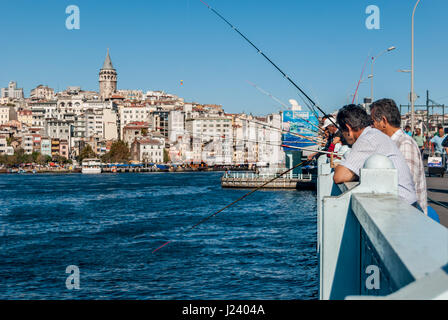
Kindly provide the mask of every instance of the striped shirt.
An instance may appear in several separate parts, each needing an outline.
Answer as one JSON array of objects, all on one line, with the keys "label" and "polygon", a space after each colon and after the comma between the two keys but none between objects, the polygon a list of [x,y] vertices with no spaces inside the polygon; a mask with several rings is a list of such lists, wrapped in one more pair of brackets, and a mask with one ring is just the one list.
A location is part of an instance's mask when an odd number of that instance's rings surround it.
[{"label": "striped shirt", "polygon": [[417,200],[419,204],[427,215],[427,192],[426,179],[423,162],[420,151],[418,145],[415,140],[406,134],[399,128],[391,137],[391,138],[397,145],[400,151],[404,157],[411,172],[413,179],[416,192]]},{"label": "striped shirt", "polygon": [[400,198],[413,205],[417,200],[414,184],[410,170],[403,156],[394,142],[386,135],[374,128],[366,127],[353,145],[351,150],[347,157],[341,163],[341,165],[352,171],[355,175],[360,176],[360,171],[363,167],[366,160],[373,154],[380,154],[389,158],[392,162],[397,170],[398,178],[398,193]]}]

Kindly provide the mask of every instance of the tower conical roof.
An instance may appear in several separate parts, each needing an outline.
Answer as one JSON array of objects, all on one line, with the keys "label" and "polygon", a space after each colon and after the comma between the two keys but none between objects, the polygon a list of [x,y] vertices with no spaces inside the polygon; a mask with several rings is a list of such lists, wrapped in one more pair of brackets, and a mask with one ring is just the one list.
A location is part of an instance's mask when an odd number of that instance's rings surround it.
[{"label": "tower conical roof", "polygon": [[104,71],[104,69],[111,70],[115,70],[112,64],[109,53],[109,48],[107,51],[107,55],[102,68]]}]

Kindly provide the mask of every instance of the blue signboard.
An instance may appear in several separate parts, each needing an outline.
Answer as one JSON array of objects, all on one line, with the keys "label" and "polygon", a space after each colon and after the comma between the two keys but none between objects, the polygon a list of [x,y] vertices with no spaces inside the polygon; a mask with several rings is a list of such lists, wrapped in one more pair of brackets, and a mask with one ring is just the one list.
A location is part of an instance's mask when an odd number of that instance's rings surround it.
[{"label": "blue signboard", "polygon": [[[317,144],[314,140],[317,138],[317,128],[319,124],[318,119],[312,112],[308,111],[298,111],[288,110],[283,112],[283,129],[291,133],[284,133],[282,136],[282,141],[284,145],[292,146],[297,147],[308,148]],[[285,147],[284,148],[285,151],[297,151],[297,149],[293,149]],[[301,135],[299,136],[293,134],[295,134]]]}]

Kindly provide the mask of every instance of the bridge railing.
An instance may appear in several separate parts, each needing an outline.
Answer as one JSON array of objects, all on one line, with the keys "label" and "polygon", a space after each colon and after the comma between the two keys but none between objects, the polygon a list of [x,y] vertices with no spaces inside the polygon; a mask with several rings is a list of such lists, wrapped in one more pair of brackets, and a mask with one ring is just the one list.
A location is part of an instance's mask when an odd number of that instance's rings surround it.
[{"label": "bridge railing", "polygon": [[448,299],[448,230],[399,198],[397,173],[395,169],[381,165],[382,160],[361,170],[360,182],[337,185],[333,182],[333,171],[327,161],[327,157],[321,156],[318,161],[317,195],[319,272],[320,280],[319,291],[320,299],[356,299],[365,298],[432,299],[441,298]]}]

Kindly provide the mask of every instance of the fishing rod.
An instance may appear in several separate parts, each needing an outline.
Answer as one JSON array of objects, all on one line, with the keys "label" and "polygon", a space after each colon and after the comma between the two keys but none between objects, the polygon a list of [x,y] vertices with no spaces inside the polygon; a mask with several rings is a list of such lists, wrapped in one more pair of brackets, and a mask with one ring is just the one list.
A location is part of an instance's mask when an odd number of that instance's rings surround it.
[{"label": "fishing rod", "polygon": [[[273,129],[278,131],[284,134],[290,134],[293,136],[299,137],[306,140],[314,141],[318,141],[317,136],[315,139],[311,136],[305,136],[289,130],[285,130],[268,124],[251,119],[248,119],[240,118],[241,121],[245,121],[250,122],[261,125],[261,126]],[[301,129],[305,129],[313,133],[318,133],[308,128],[303,128]],[[156,128],[158,129],[168,131],[177,131],[175,130],[168,130],[158,127]],[[312,123],[311,122],[303,118],[300,118],[300,119],[310,123],[311,125]]]},{"label": "fishing rod", "polygon": [[[261,122],[257,122],[254,120],[239,118],[242,120],[250,121],[261,125],[266,126],[280,130],[285,131],[285,133],[295,134],[293,132],[282,129],[277,128]],[[318,130],[324,132],[324,130],[315,124],[308,120],[302,117],[300,117],[300,120],[302,120],[314,127]],[[307,130],[314,133],[318,133],[308,128],[301,128]],[[248,82],[250,83],[249,80]]]},{"label": "fishing rod", "polygon": [[[168,130],[166,131],[171,131],[182,132],[190,135],[195,139],[200,139],[204,137],[217,138],[224,139],[224,140],[228,137],[230,141],[230,136],[220,135],[216,135],[204,133],[198,133],[196,136],[190,132],[185,130]],[[278,144],[270,143],[266,141],[264,142],[253,140],[241,138],[235,138],[235,140],[232,136],[232,140],[236,141],[240,141],[254,143],[263,145],[267,145],[277,147],[281,147],[284,145]],[[300,143],[307,143],[312,144],[310,143],[318,144],[322,142],[323,141],[318,140],[314,140],[310,139],[309,141],[303,141]],[[283,141],[283,144],[287,142],[296,143],[298,142],[296,141]]]},{"label": "fishing rod", "polygon": [[366,59],[364,65],[364,67],[363,67],[361,75],[356,88],[355,93],[353,97],[352,104],[354,104],[355,99],[357,95],[360,84],[362,81],[363,75],[365,71],[366,66],[370,56],[370,51],[369,54]]},{"label": "fishing rod", "polygon": [[[325,130],[316,125],[310,121],[304,118],[300,117],[300,119],[306,122],[312,126],[316,128],[322,133],[326,131]],[[311,131],[309,128],[308,130],[315,133],[317,132],[315,131]],[[303,128],[306,129],[308,128]]]},{"label": "fishing rod", "polygon": [[[287,170],[258,187],[252,190],[231,203],[210,215],[204,218],[197,223],[180,234],[183,235],[189,232],[208,220],[221,212],[237,203],[250,195],[283,176],[300,166],[311,161],[312,160],[306,160],[298,164]],[[170,243],[174,241],[173,240],[169,240],[162,245],[160,246],[156,249],[152,251],[153,254]]]},{"label": "fishing rod", "polygon": [[[246,121],[254,123],[274,129],[282,132],[283,133],[291,134],[291,135],[299,137],[306,139],[305,137],[299,134],[288,130],[281,129],[258,121],[251,119],[245,119],[239,118],[243,121]],[[302,120],[309,123],[309,124],[313,124],[311,122],[303,118],[299,118]],[[318,133],[315,131],[313,131],[307,128],[303,128],[301,129],[306,129],[311,132],[314,133]],[[315,126],[314,123],[313,125]]]},{"label": "fishing rod", "polygon": [[338,156],[342,156],[344,155],[339,153],[333,152],[331,152],[320,150],[311,149],[307,148],[292,146],[286,145],[282,145],[282,147],[286,147],[289,148],[302,150],[307,151],[315,152],[325,154]]},{"label": "fishing rod", "polygon": [[[236,28],[231,24],[222,16],[215,10],[202,0],[199,0],[225,22],[241,36],[252,46],[268,61],[295,87],[319,110],[322,114],[327,115],[321,108],[317,106],[315,102],[292,80],[269,58],[245,36]],[[230,207],[259,190],[270,183],[276,180],[290,172],[300,166],[312,160],[308,160],[300,163],[296,165],[258,187],[247,193],[233,202],[212,214],[203,219],[182,233],[182,235],[192,230],[201,224],[207,221],[221,212]],[[172,242],[172,239],[159,247],[152,252],[153,254],[170,243]],[[338,128],[337,124],[329,117],[330,121]],[[310,108],[312,112],[316,112],[314,110]]]},{"label": "fishing rod", "polygon": [[[294,135],[298,137],[304,137],[299,134],[290,130],[287,130],[275,127],[268,124],[251,119],[248,119],[240,118],[240,120],[245,121],[251,122],[263,126],[263,130],[265,126],[266,127],[271,128],[273,129],[281,132],[285,134],[289,134]],[[309,128],[303,127],[300,128],[303,130],[305,130],[315,134],[317,134],[317,131],[315,131]],[[311,122],[303,118],[299,118],[302,120],[303,120],[311,125],[316,126]]]},{"label": "fishing rod", "polygon": [[[312,105],[310,105],[308,101],[299,93],[298,95],[300,99],[308,108],[310,110],[311,110],[318,120],[319,116],[315,109]],[[318,103],[319,105],[319,103],[316,98],[317,105]]]},{"label": "fishing rod", "polygon": [[[213,8],[205,2],[203,0],[199,0],[209,9],[221,19],[234,30],[260,54],[277,70],[297,89],[298,89],[301,94],[308,99],[308,101],[333,123],[338,129],[340,129],[338,125],[334,122],[332,118],[327,115],[299,86],[281,69],[264,53],[251,41],[233,25],[218,12]],[[309,109],[313,112],[316,112],[312,109]]]},{"label": "fishing rod", "polygon": [[[289,107],[284,103],[274,96],[268,92],[264,90],[255,84],[247,80],[246,80],[248,83],[257,89],[264,94],[268,96],[281,105],[286,109],[289,109]],[[299,118],[302,120],[306,122],[319,130],[323,131],[325,131],[308,120],[304,118]],[[308,128],[302,128],[303,129],[314,133],[316,132]],[[307,103],[304,100],[305,104]],[[317,114],[316,117],[318,118]]]}]

